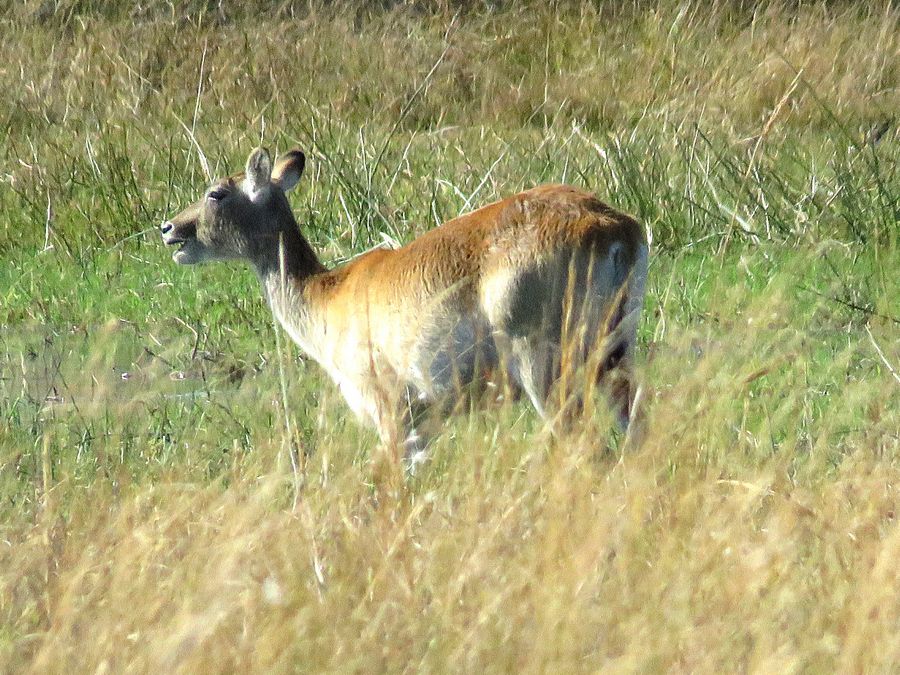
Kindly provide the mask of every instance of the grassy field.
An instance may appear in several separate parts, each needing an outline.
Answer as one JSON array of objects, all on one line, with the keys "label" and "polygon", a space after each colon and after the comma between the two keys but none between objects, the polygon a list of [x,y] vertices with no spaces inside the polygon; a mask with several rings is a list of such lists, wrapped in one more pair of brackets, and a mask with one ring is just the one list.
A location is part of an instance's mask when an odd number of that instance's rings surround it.
[{"label": "grassy field", "polygon": [[[0,12],[0,119],[6,139],[0,151],[0,672],[657,672],[896,672],[900,665],[900,119],[900,9],[892,2],[777,3],[383,3],[377,11],[339,3],[147,2],[134,9],[101,0],[8,3]],[[292,200],[300,225],[329,265],[389,238],[405,242],[462,211],[542,182],[570,182],[639,217],[652,237],[650,276],[638,351],[648,419],[642,442],[626,451],[603,410],[566,438],[553,438],[528,406],[515,404],[450,419],[425,468],[403,484],[383,482],[371,462],[378,440],[355,424],[334,387],[275,327],[250,270],[224,266],[177,268],[159,239],[158,224],[200,195],[210,177],[238,170],[250,149],[262,143],[276,150],[304,147],[309,167]]]}]

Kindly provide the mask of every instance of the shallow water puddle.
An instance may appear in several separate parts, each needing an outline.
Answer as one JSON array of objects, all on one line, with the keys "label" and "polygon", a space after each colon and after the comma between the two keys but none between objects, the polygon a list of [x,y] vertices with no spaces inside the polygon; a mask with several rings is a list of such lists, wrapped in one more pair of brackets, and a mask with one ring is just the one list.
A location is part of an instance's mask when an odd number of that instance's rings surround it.
[{"label": "shallow water puddle", "polygon": [[219,384],[237,385],[244,377],[243,369],[227,365],[222,357],[193,351],[185,341],[165,345],[138,335],[135,330],[124,324],[87,331],[80,329],[61,332],[38,328],[6,330],[0,339],[0,410],[24,405],[36,411],[40,417],[64,415],[71,411],[83,416],[121,410],[139,402],[162,398],[192,402],[231,394]]}]

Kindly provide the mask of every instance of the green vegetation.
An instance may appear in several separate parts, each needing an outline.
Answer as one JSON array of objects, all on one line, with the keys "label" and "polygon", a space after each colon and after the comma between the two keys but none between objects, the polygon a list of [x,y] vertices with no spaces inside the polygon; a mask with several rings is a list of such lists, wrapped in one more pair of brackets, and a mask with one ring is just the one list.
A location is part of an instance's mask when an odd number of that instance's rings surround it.
[{"label": "green vegetation", "polygon": [[[0,8],[0,120],[6,140],[0,153],[0,670],[45,672],[206,671],[568,672],[627,671],[888,672],[900,667],[900,179],[900,10],[893,2],[634,3],[384,3],[376,10],[341,4],[148,2],[135,9],[104,0],[49,0]],[[602,411],[572,436],[555,440],[524,403],[457,417],[435,443],[432,463],[403,485],[384,481],[369,463],[377,445],[373,432],[359,429],[328,379],[276,330],[250,271],[230,267],[177,268],[159,239],[158,224],[201,194],[208,177],[237,171],[251,148],[261,143],[279,151],[297,145],[308,151],[308,171],[292,199],[299,221],[325,261],[335,264],[389,237],[404,242],[460,212],[540,182],[571,182],[638,216],[652,232],[653,249],[640,350],[648,424],[641,442],[625,451]]]}]

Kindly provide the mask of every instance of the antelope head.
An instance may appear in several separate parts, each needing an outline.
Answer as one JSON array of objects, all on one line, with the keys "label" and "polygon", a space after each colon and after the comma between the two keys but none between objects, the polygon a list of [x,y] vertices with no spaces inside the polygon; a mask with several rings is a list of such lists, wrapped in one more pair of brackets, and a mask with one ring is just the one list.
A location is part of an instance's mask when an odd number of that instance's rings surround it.
[{"label": "antelope head", "polygon": [[217,181],[208,189],[200,200],[186,208],[161,226],[162,239],[166,245],[180,245],[172,257],[177,264],[188,265],[217,260],[243,260],[251,263],[259,270],[268,265],[285,237],[296,239],[300,234],[285,193],[298,183],[305,165],[305,154],[298,149],[285,153],[274,165],[268,152],[262,148],[256,148],[247,159],[245,171]]}]

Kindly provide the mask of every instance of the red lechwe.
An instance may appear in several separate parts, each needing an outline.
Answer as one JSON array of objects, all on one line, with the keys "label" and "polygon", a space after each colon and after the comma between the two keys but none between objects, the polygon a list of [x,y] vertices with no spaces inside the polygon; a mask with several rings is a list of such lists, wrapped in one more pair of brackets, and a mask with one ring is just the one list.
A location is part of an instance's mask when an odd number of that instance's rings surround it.
[{"label": "red lechwe", "polygon": [[493,381],[514,395],[523,390],[543,417],[570,422],[598,380],[609,394],[620,424],[627,428],[633,407],[632,359],[647,270],[648,247],[640,224],[577,187],[551,184],[530,189],[451,220],[396,250],[374,249],[335,269],[326,269],[300,231],[285,195],[300,179],[306,159],[302,151],[292,150],[274,164],[266,150],[256,149],[248,158],[245,172],[217,182],[198,201],[161,226],[164,243],[179,246],[172,259],[184,265],[214,260],[246,260],[255,269],[274,315],[298,345],[327,371],[358,418],[375,426],[385,444],[403,443],[411,462],[424,458],[424,422],[456,404],[462,395]]}]

